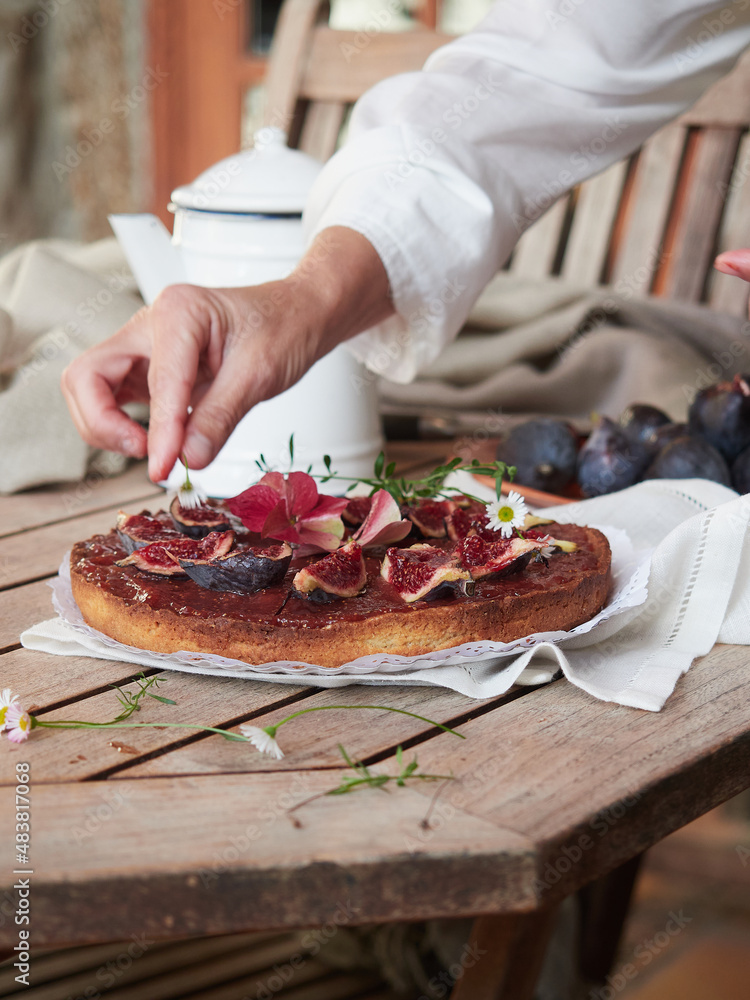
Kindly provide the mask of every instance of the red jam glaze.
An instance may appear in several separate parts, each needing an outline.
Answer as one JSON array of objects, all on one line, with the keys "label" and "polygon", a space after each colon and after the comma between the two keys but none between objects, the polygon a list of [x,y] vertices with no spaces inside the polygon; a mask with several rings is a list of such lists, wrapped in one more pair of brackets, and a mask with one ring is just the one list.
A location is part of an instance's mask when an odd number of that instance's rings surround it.
[{"label": "red jam glaze", "polygon": [[[250,595],[206,590],[189,579],[162,577],[132,567],[118,567],[114,564],[127,555],[113,531],[77,544],[73,551],[73,567],[81,576],[117,597],[159,610],[168,609],[177,614],[204,617],[225,617],[273,626],[288,626],[300,628],[323,628],[336,621],[358,621],[382,612],[411,613],[425,604],[424,599],[407,605],[379,574],[385,549],[373,549],[366,554],[367,585],[363,594],[336,602],[317,605],[308,600],[289,596],[295,573],[310,560],[306,558],[294,559],[281,583]],[[584,547],[574,553],[553,553],[547,564],[532,561],[522,572],[495,580],[478,580],[473,597],[457,594],[429,600],[431,606],[449,605],[456,601],[473,602],[544,591],[596,567],[596,556]],[[544,525],[550,535],[582,544],[586,539],[585,529],[572,525]],[[249,541],[262,548],[278,543],[249,534],[237,542]],[[446,539],[429,543],[449,547],[453,544]]]}]

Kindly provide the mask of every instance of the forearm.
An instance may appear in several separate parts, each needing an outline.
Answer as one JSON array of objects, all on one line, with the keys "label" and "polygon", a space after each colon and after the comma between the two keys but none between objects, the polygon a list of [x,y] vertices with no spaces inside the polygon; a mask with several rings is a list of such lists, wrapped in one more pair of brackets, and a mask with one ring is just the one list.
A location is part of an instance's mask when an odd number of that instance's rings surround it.
[{"label": "forearm", "polygon": [[383,321],[394,313],[388,277],[384,265],[370,242],[358,232],[339,226],[325,229],[317,236],[294,272],[281,283],[285,302],[289,293],[298,300],[300,320],[309,328],[309,334],[316,344],[315,355],[321,357],[340,343]]}]

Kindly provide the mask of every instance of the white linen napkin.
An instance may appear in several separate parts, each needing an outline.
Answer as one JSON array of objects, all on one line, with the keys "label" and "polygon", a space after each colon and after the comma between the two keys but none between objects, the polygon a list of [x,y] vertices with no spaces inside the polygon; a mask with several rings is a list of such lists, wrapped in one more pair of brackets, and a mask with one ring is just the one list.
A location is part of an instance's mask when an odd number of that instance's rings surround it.
[{"label": "white linen napkin", "polygon": [[448,657],[444,663],[393,658],[376,672],[362,673],[357,670],[283,667],[280,672],[245,671],[237,662],[193,655],[176,657],[131,649],[86,628],[75,628],[58,617],[25,631],[20,640],[26,647],[64,655],[87,655],[185,671],[287,683],[307,682],[326,688],[355,683],[433,685],[446,687],[476,699],[498,696],[516,683],[541,683],[561,669],[568,680],[599,699],[658,712],[694,659],[708,652],[716,642],[750,644],[750,560],[743,557],[750,518],[750,495],[739,497],[730,489],[706,480],[653,480],[617,493],[544,511],[562,522],[611,525],[627,532],[635,547],[646,552],[652,549],[646,601],[602,621],[590,631],[575,635],[555,634],[554,639],[540,642],[531,648],[478,657]]}]

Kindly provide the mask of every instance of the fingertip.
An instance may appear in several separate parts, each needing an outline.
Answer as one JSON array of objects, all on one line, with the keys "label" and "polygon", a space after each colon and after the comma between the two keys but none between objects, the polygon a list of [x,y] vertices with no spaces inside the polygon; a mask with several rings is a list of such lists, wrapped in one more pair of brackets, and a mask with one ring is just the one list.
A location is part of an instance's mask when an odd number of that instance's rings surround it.
[{"label": "fingertip", "polygon": [[740,250],[733,250],[724,252],[716,257],[714,264],[714,268],[723,273],[742,278],[746,280],[750,280],[750,249],[742,249]]}]

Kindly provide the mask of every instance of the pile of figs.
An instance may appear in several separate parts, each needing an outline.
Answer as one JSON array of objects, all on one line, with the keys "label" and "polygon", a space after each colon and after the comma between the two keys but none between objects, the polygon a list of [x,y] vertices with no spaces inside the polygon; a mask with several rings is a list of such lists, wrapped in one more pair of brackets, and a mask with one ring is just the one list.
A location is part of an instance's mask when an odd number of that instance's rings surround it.
[{"label": "pile of figs", "polygon": [[736,375],[731,381],[721,382],[698,393],[690,406],[687,423],[674,423],[666,413],[651,405],[637,403],[628,407],[616,421],[604,416],[598,417],[592,431],[582,445],[574,429],[564,421],[546,418],[526,421],[508,430],[498,445],[497,458],[517,468],[516,480],[519,484],[552,493],[576,494],[576,485],[585,498],[614,492],[646,479],[665,478],[705,478],[730,486],[742,494],[750,492],[750,375]]}]

